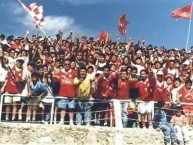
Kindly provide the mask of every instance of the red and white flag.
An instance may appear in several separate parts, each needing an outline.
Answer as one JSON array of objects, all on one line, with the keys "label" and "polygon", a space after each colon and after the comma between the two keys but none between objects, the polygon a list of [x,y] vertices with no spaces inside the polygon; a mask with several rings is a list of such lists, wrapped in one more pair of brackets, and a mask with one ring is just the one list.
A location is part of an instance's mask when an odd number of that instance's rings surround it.
[{"label": "red and white flag", "polygon": [[42,27],[44,23],[43,10],[43,6],[36,3],[32,3],[28,5],[26,5],[26,9],[29,14],[33,19],[37,27]]},{"label": "red and white flag", "polygon": [[128,24],[129,23],[126,19],[126,14],[123,14],[120,18],[118,24],[118,30],[119,30],[121,35],[127,34],[126,33],[126,27]]},{"label": "red and white flag", "polygon": [[172,17],[175,18],[181,18],[190,19],[191,18],[191,14],[192,4],[188,4],[187,6],[177,9],[173,11],[172,12]]}]

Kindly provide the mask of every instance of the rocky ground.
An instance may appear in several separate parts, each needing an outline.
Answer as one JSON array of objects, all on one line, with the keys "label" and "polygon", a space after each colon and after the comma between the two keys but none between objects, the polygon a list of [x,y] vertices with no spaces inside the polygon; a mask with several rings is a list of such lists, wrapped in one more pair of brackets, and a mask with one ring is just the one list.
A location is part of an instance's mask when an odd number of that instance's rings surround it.
[{"label": "rocky ground", "polygon": [[[163,145],[163,136],[161,132],[157,132],[153,129],[144,129],[128,128],[121,130],[117,130],[116,128],[104,127],[89,127],[81,126],[79,127],[75,126],[73,127],[65,125],[52,125],[34,124],[30,124],[22,123],[24,124],[12,123],[0,123],[0,144],[22,144],[33,145],[42,144],[40,145],[47,144],[52,144],[75,145]],[[193,142],[193,133],[191,133],[191,139]]]}]

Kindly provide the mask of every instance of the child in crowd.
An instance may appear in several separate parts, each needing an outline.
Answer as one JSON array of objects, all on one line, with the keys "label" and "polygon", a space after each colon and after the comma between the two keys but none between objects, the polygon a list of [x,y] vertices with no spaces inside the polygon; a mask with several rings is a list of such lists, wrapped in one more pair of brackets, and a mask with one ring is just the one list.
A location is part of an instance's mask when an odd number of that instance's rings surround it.
[{"label": "child in crowd", "polygon": [[174,116],[173,114],[173,116],[170,122],[171,122],[176,130],[176,132],[178,143],[180,145],[187,144],[189,140],[188,127],[187,129],[186,122],[187,122],[186,119],[185,115],[182,114],[182,110],[181,107],[176,107],[175,114]]},{"label": "child in crowd", "polygon": [[166,103],[162,101],[158,101],[158,103],[156,105],[155,115],[153,119],[153,124],[157,131],[162,131],[164,135],[164,141],[165,145],[166,145],[170,144],[171,141],[171,144],[171,145],[175,145],[177,144],[177,140],[175,128],[171,125],[173,124],[168,123],[167,120],[165,110],[164,112],[163,108],[165,104]]}]

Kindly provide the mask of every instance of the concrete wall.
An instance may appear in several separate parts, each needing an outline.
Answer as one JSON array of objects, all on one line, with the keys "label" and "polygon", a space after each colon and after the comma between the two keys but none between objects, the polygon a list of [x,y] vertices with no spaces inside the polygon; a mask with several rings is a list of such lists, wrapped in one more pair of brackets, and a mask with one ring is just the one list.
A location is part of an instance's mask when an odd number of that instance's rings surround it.
[{"label": "concrete wall", "polygon": [[53,144],[76,145],[163,145],[163,136],[161,132],[157,132],[152,129],[141,129],[127,128],[119,131],[114,128],[106,127],[86,127],[82,126],[78,127],[76,126],[72,127],[63,125],[51,125],[33,124],[29,124],[25,123],[21,124],[15,123],[0,123],[0,143],[3,144]]}]

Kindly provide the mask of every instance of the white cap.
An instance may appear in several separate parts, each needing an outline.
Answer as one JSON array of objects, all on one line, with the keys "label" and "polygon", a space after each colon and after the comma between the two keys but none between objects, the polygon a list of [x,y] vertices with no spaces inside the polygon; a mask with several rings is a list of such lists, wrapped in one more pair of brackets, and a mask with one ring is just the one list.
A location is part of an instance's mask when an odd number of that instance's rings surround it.
[{"label": "white cap", "polygon": [[186,65],[190,65],[190,64],[189,60],[187,60],[182,64]]},{"label": "white cap", "polygon": [[158,70],[156,74],[159,75],[164,75],[162,71],[160,70]]}]

